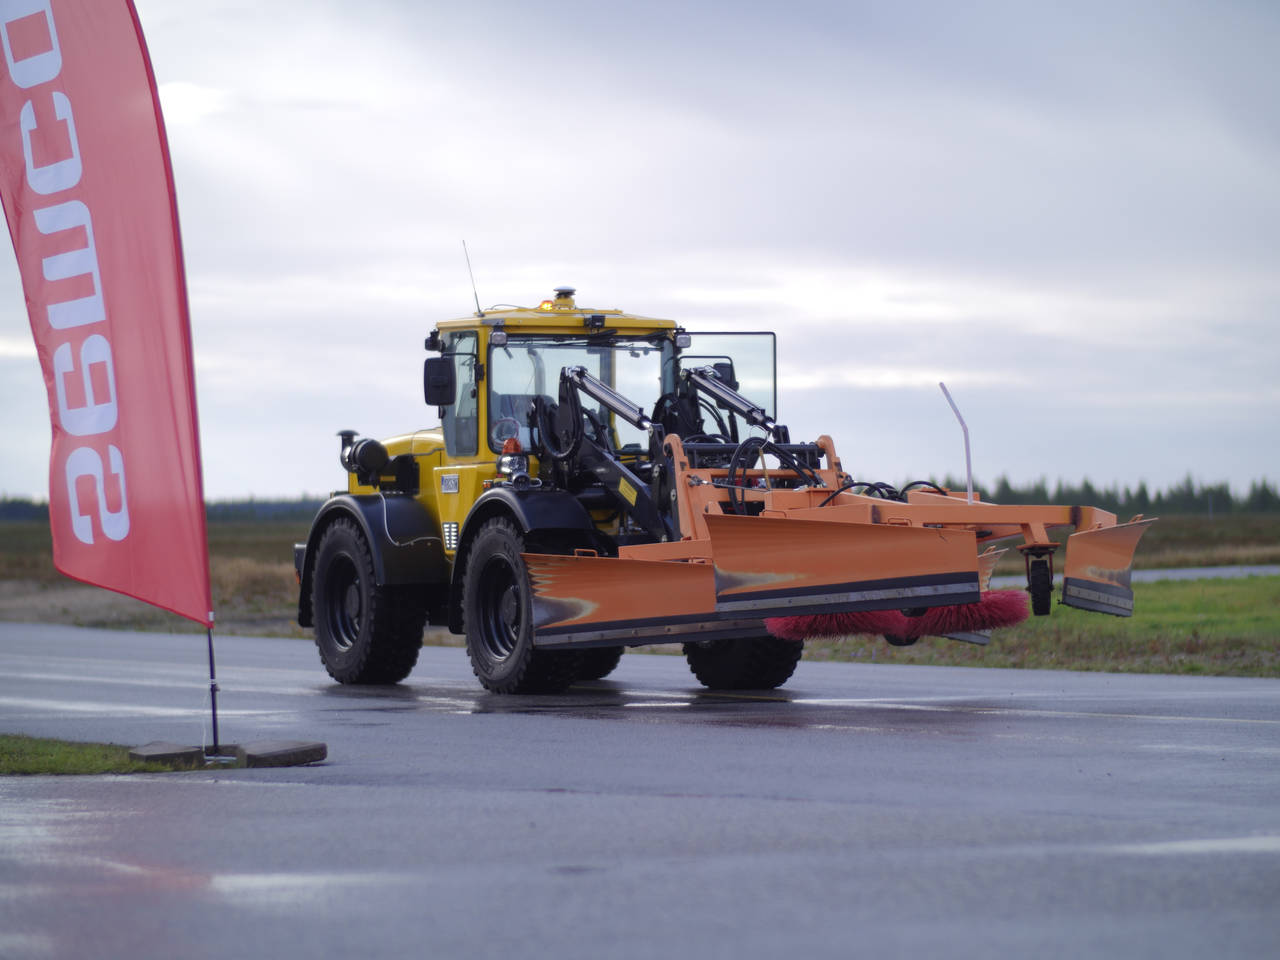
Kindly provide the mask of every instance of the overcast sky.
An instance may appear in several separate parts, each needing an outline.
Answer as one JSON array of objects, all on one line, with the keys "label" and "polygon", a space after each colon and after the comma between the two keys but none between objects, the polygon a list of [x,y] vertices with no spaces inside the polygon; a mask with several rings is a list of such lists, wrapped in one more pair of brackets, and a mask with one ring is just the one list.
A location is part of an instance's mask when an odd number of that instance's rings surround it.
[{"label": "overcast sky", "polygon": [[[780,416],[798,440],[831,433],[846,467],[866,481],[964,475],[963,441],[937,382],[945,380],[970,425],[976,477],[1167,487],[1188,475],[1245,490],[1253,479],[1280,480],[1280,11],[1275,2],[1029,3],[738,2],[666,3],[363,0],[136,0],[160,87],[173,158],[188,270],[207,494],[214,499],[318,494],[344,484],[334,433],[343,427],[382,437],[435,423],[421,400],[422,338],[436,322],[474,309],[461,243],[468,241],[481,302],[534,305],[559,284],[578,287],[578,303],[676,319],[691,329],[774,329],[780,337]],[[47,402],[10,246],[0,256],[0,495],[46,497],[49,432]]]}]

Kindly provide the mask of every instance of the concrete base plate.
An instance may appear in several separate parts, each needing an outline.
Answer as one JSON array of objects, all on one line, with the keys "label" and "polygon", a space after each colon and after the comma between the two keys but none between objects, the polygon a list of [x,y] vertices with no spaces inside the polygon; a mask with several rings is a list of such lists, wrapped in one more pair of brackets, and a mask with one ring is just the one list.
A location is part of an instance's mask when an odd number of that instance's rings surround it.
[{"label": "concrete base plate", "polygon": [[320,762],[327,758],[327,745],[322,742],[313,742],[278,740],[265,740],[246,743],[235,748],[236,755],[244,767],[274,767],[299,765]]}]

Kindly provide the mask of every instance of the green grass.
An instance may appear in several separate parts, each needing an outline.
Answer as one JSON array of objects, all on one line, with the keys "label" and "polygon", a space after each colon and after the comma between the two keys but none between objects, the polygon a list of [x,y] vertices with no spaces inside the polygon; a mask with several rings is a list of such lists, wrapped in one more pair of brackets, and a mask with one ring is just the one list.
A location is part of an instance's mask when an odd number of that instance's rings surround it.
[{"label": "green grass", "polygon": [[1054,604],[1050,617],[1032,617],[1017,627],[995,631],[991,642],[986,648],[941,638],[924,638],[909,648],[890,647],[879,637],[858,636],[807,643],[806,658],[821,659],[996,667],[1280,677],[1280,577],[1254,577],[1232,580],[1166,581],[1135,585],[1135,615],[1122,619]]},{"label": "green grass", "polygon": [[129,747],[110,744],[80,743],[15,735],[0,735],[0,775],[71,775],[124,774],[171,771],[171,767],[154,763],[143,763],[129,759]]}]

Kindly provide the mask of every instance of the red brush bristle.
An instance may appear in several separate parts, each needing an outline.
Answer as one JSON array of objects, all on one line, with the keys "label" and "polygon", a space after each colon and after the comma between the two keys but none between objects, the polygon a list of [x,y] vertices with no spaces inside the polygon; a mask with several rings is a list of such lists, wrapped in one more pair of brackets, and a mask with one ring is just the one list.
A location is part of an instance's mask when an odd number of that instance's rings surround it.
[{"label": "red brush bristle", "polygon": [[1028,615],[1027,597],[1022,590],[1002,590],[985,593],[977,603],[930,608],[921,617],[908,617],[897,610],[864,611],[772,618],[765,620],[766,629],[777,638],[792,640],[859,634],[895,636],[905,638],[916,638],[927,635],[940,636],[951,633],[970,632],[1012,626],[1025,620]]},{"label": "red brush bristle", "polygon": [[939,636],[959,632],[970,632],[1012,626],[1025,620],[1028,615],[1027,598],[1025,592],[1017,590],[1001,590],[985,593],[978,603],[930,608],[920,618],[907,618],[905,637],[919,637],[927,635]]},{"label": "red brush bristle", "polygon": [[902,635],[906,630],[909,619],[896,610],[854,611],[832,614],[819,614],[765,619],[765,627],[771,634],[782,639],[803,640],[807,638],[859,634],[881,635],[885,634]]}]

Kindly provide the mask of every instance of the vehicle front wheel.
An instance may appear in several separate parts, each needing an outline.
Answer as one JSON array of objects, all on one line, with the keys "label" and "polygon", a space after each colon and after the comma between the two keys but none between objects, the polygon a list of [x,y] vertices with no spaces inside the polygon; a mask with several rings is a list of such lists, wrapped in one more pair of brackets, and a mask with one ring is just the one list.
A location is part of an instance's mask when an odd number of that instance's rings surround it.
[{"label": "vehicle front wheel", "polygon": [[782,685],[792,674],[803,652],[803,642],[782,639],[766,636],[691,642],[683,645],[683,651],[692,672],[703,685],[712,689],[772,689]]},{"label": "vehicle front wheel", "polygon": [[522,554],[524,545],[521,533],[506,519],[492,519],[481,527],[469,550],[463,586],[463,608],[467,651],[475,675],[486,689],[499,693],[558,692],[577,680],[582,656],[575,651],[539,651],[533,647],[532,591]]},{"label": "vehicle front wheel", "polygon": [[420,590],[413,586],[377,586],[371,550],[360,528],[350,519],[337,519],[324,531],[319,542],[315,563],[313,593],[313,619],[319,656],[331,677],[344,684],[398,683],[411,673],[419,655],[426,618],[426,606]]}]

